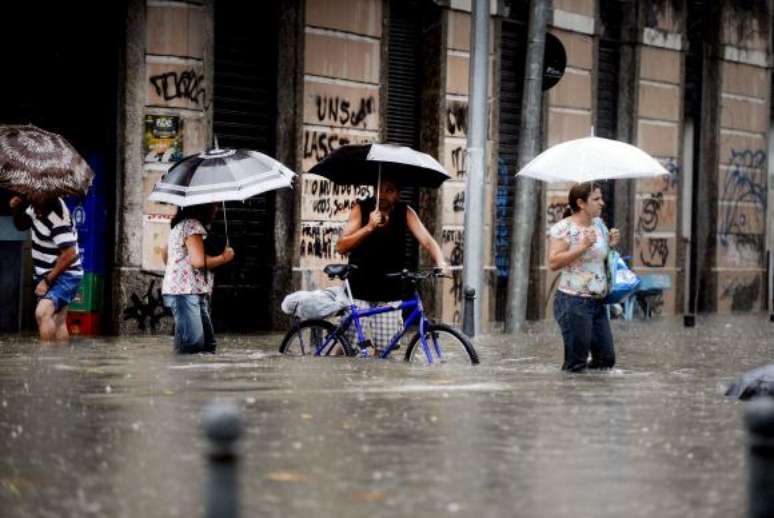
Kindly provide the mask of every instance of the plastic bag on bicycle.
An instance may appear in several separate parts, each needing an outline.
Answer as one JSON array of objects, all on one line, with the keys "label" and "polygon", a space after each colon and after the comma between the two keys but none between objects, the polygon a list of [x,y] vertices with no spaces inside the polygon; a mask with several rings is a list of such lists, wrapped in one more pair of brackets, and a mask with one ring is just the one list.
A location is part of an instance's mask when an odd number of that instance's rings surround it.
[{"label": "plastic bag on bicycle", "polygon": [[300,290],[286,296],[281,303],[281,308],[284,313],[295,316],[301,320],[326,318],[350,306],[348,300],[345,290],[342,286],[335,286],[330,288],[320,290],[308,291]]}]

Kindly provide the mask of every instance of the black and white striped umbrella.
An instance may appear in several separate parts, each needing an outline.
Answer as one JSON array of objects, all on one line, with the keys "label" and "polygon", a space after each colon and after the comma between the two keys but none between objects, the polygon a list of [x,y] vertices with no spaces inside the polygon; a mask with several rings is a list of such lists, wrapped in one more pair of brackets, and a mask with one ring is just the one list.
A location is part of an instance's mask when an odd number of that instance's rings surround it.
[{"label": "black and white striped umbrella", "polygon": [[437,188],[450,177],[441,164],[430,155],[402,146],[372,143],[348,145],[338,148],[307,172],[322,176],[338,184],[353,185],[377,184],[381,175],[388,175],[402,184],[426,187]]},{"label": "black and white striped umbrella", "polygon": [[273,158],[255,151],[243,149],[213,149],[206,152],[186,157],[173,166],[156,184],[148,200],[168,203],[183,207],[209,203],[242,200],[268,191],[290,187],[295,173]]}]

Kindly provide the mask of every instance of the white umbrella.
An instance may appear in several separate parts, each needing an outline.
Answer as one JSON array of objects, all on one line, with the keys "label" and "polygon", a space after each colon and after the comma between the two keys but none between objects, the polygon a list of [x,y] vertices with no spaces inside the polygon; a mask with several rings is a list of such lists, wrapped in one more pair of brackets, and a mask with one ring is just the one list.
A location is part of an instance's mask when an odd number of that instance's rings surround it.
[{"label": "white umbrella", "polygon": [[557,144],[538,155],[517,173],[518,176],[524,176],[548,182],[572,182],[579,183],[597,180],[658,177],[669,173],[656,159],[633,145],[609,139],[597,137],[586,137]]}]

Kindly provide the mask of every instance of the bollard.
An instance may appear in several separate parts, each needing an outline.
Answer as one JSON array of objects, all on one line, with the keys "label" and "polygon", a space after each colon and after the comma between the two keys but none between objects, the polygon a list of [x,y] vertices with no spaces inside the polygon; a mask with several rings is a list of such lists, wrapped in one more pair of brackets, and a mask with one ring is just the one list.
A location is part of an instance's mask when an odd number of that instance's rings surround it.
[{"label": "bollard", "polygon": [[466,288],[464,294],[463,323],[463,333],[472,339],[475,334],[475,289],[471,288]]},{"label": "bollard", "polygon": [[760,397],[749,402],[745,407],[745,421],[748,433],[749,452],[748,456],[749,468],[748,494],[749,498],[749,518],[756,518],[771,517],[774,509],[774,398]]},{"label": "bollard", "polygon": [[206,491],[206,518],[236,518],[239,514],[238,482],[237,469],[238,458],[237,441],[241,433],[241,428],[239,412],[236,406],[231,403],[216,402],[206,406],[204,416],[206,435],[209,440],[208,463],[208,481]]}]

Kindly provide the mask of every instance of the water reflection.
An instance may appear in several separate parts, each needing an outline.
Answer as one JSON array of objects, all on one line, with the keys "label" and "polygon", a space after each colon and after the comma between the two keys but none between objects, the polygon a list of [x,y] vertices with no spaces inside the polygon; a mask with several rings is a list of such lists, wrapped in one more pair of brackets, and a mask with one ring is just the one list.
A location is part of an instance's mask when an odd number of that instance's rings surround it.
[{"label": "water reflection", "polygon": [[744,442],[739,403],[722,398],[722,387],[743,371],[771,361],[771,324],[756,316],[709,318],[694,329],[684,329],[678,320],[614,323],[619,367],[611,372],[570,376],[560,371],[561,341],[552,323],[535,324],[529,334],[518,337],[484,337],[477,340],[482,365],[418,367],[394,360],[287,358],[277,355],[278,335],[221,339],[221,353],[214,356],[174,357],[167,336],[75,341],[71,347],[56,348],[17,338],[0,338],[0,507],[4,516],[184,516],[202,514],[204,471],[201,408],[212,399],[233,398],[241,407],[245,424],[241,470],[244,515],[397,516],[620,516],[741,516],[745,509]]}]

